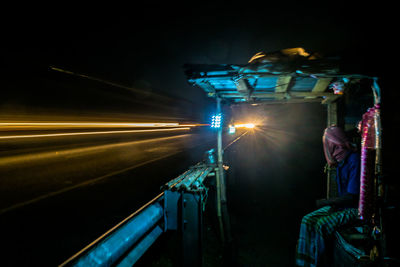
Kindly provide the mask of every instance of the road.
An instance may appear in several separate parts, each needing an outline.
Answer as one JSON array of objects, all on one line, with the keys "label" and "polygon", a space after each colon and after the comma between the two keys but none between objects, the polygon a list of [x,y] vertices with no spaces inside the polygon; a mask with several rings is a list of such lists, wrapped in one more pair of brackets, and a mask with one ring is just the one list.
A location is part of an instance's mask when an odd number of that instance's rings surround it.
[{"label": "road", "polygon": [[0,232],[2,238],[2,266],[56,266],[102,234],[160,192],[160,186],[179,175],[191,165],[201,160],[203,152],[215,146],[215,134],[207,129],[193,125],[156,125],[87,123],[41,123],[31,124],[22,122],[12,123],[2,122],[0,134]]}]

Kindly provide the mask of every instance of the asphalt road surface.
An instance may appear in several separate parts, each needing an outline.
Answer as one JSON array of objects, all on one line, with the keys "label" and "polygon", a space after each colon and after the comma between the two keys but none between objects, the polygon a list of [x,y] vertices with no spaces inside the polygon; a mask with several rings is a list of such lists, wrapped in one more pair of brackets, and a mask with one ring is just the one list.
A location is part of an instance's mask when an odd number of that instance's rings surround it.
[{"label": "asphalt road surface", "polygon": [[0,135],[0,206],[1,266],[56,266],[77,252],[144,204],[160,192],[160,186],[182,173],[190,166],[200,161],[205,151],[215,146],[215,133],[201,127],[166,125],[147,126],[126,128],[122,125],[78,126],[38,125],[3,125]]}]

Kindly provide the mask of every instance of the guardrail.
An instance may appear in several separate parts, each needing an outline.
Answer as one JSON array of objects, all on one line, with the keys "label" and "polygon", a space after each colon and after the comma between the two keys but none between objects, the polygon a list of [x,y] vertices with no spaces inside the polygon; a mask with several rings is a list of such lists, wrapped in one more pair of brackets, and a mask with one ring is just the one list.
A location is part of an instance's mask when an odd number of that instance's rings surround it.
[{"label": "guardrail", "polygon": [[60,265],[65,266],[133,266],[153,243],[165,232],[171,230],[179,231],[182,236],[182,260],[184,266],[201,266],[202,216],[203,204],[206,200],[208,190],[204,185],[204,181],[207,177],[215,175],[216,168],[214,150],[206,151],[206,159],[190,168],[184,173],[169,182],[162,187],[164,191],[90,244]]}]

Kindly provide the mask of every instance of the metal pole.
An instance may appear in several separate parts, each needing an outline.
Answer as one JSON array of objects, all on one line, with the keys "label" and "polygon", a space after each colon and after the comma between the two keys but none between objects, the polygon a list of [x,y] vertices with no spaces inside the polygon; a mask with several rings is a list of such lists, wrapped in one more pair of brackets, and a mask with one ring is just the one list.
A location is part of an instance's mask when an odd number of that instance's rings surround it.
[{"label": "metal pole", "polygon": [[[223,224],[220,229],[226,230],[221,234],[224,245],[226,241],[230,242],[232,238],[230,232],[230,220],[227,206],[226,187],[225,177],[224,173],[223,164],[223,157],[222,136],[222,126],[218,130],[217,149],[218,163],[218,167],[220,194],[220,200],[218,204],[220,206],[222,217]],[[221,99],[217,96],[217,113],[222,114],[221,103]]]},{"label": "metal pole", "polygon": [[221,193],[220,178],[220,174],[218,168],[216,170],[216,186],[217,204],[217,216],[219,224],[221,239],[222,243],[225,243],[225,239],[223,221],[222,217],[221,200]]},{"label": "metal pole", "polygon": [[[222,138],[222,127],[220,127],[219,129],[218,127],[217,140],[217,152],[218,168],[220,180],[221,196],[221,201],[222,203],[226,202],[226,191],[224,178],[223,161],[223,157]],[[223,113],[221,111],[221,99],[217,97],[217,113],[219,114]]]},{"label": "metal pole", "polygon": [[[227,199],[223,197],[223,189],[224,185],[223,180],[223,163],[222,136],[222,128],[221,126],[218,130],[217,135],[217,162],[216,177],[217,211],[217,215],[220,227],[221,240],[223,244],[224,242],[225,244],[225,238],[223,221],[222,214],[222,202]],[[217,100],[217,114],[221,113],[221,99],[217,97],[216,102]]]}]

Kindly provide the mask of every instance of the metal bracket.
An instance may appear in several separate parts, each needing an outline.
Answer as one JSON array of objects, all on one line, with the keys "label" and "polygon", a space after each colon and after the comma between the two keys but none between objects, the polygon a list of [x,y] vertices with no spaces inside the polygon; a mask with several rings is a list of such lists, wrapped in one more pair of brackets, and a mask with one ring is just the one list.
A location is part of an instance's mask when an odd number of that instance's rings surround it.
[{"label": "metal bracket", "polygon": [[181,224],[182,242],[183,266],[202,266],[202,203],[202,197],[200,194],[192,193],[183,193],[182,196],[181,206],[182,210]]}]

